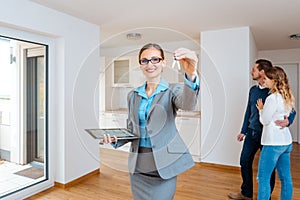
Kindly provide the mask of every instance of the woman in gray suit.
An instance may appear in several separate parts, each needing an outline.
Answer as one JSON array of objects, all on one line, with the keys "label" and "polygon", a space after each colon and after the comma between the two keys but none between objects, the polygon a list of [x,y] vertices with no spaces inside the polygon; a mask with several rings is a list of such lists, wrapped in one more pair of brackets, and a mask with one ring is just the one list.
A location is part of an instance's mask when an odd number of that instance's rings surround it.
[{"label": "woman in gray suit", "polygon": [[180,62],[181,67],[185,73],[185,84],[168,84],[161,76],[163,69],[166,65],[162,48],[157,44],[148,43],[139,51],[139,61],[141,69],[146,78],[146,82],[141,86],[136,88],[129,93],[127,98],[128,106],[128,128],[140,138],[130,141],[119,140],[114,136],[112,140],[109,135],[100,142],[110,143],[116,148],[121,146],[128,142],[132,142],[128,162],[132,193],[134,200],[148,200],[152,199],[169,200],[173,199],[176,189],[177,175],[191,168],[194,164],[193,160],[186,145],[181,138],[175,124],[175,120],[178,109],[187,110],[192,110],[196,106],[199,89],[199,78],[197,74],[197,57],[194,51],[183,48],[177,49],[174,53],[174,59]]}]

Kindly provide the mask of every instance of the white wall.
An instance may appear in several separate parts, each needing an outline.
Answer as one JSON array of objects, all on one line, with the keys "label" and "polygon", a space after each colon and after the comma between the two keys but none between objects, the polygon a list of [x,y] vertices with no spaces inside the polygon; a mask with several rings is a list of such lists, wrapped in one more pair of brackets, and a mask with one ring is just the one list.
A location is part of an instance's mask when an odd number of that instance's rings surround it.
[{"label": "white wall", "polygon": [[237,142],[236,137],[240,132],[246,106],[249,88],[249,65],[255,54],[256,48],[248,26],[239,28],[201,32],[201,55],[200,59],[201,63],[201,150],[201,161],[212,163],[239,166],[239,158],[242,146],[242,143]]},{"label": "white wall", "polygon": [[[99,168],[98,149],[97,142],[87,135],[84,131],[85,128],[93,127],[98,127],[98,93],[97,84],[99,73],[99,27],[59,12],[41,6],[26,0],[2,0],[0,10],[0,28],[2,35],[10,34],[20,39],[29,40],[35,40],[49,45],[50,60],[49,61],[49,119],[49,136],[51,149],[49,153],[51,163],[55,169],[54,181],[56,181],[64,184]],[[23,191],[16,195],[27,195],[33,192],[36,192],[41,189],[38,185]],[[50,173],[50,179],[54,176]]]},{"label": "white wall", "polygon": [[[258,58],[258,52],[255,41],[253,35],[251,31],[251,28],[250,30],[250,42],[249,40],[250,44],[250,49],[249,53],[250,53],[249,71],[248,75],[249,73],[249,85],[252,86],[254,84],[256,84],[256,81],[253,80],[250,72],[252,68],[255,63],[255,62]],[[250,87],[249,88],[250,90]]]},{"label": "white wall", "polygon": [[259,51],[258,54],[259,58],[264,58],[269,59],[274,63],[280,64],[281,63],[287,64],[288,63],[296,63],[300,64],[300,48],[298,49],[289,49],[275,50],[271,50]]}]

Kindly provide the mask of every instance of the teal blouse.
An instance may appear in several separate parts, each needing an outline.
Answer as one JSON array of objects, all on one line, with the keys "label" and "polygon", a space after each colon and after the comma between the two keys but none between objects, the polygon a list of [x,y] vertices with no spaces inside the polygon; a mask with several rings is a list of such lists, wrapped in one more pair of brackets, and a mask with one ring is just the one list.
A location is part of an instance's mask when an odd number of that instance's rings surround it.
[{"label": "teal blouse", "polygon": [[[139,122],[140,132],[140,141],[139,146],[149,148],[153,147],[152,146],[146,127],[148,114],[149,111],[153,100],[156,95],[168,89],[168,83],[163,79],[161,79],[156,89],[150,97],[148,97],[145,90],[146,88],[146,83],[145,83],[141,86],[136,88],[135,90],[141,98],[140,105],[138,111]],[[198,76],[197,76],[195,81],[193,82],[189,81],[187,77],[185,75],[185,84],[189,87],[194,90],[198,89],[200,85],[200,82]]]}]

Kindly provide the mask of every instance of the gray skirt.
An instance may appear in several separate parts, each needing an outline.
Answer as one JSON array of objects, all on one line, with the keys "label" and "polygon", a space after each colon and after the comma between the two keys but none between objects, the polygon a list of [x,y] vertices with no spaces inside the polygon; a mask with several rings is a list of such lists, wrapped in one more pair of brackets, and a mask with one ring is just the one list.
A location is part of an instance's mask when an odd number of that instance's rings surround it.
[{"label": "gray skirt", "polygon": [[173,200],[174,196],[176,190],[177,176],[169,179],[162,179],[159,175],[156,168],[153,156],[151,149],[147,148],[140,147],[136,165],[135,174],[130,174],[130,178],[132,194],[134,200]]}]

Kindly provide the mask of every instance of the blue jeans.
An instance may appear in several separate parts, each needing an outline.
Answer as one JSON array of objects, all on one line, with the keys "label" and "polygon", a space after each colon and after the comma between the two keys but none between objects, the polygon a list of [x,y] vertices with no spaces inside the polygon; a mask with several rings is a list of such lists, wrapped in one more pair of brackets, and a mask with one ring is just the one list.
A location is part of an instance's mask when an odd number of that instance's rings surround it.
[{"label": "blue jeans", "polygon": [[269,184],[272,171],[276,168],[281,182],[281,198],[279,199],[286,200],[291,200],[292,198],[293,189],[291,173],[290,168],[290,155],[292,148],[292,144],[288,145],[280,146],[263,146],[261,153],[259,162],[258,175],[257,177],[259,185],[258,188],[258,200],[268,200],[270,196],[270,184]]},{"label": "blue jeans", "polygon": [[[261,132],[250,129],[249,129],[243,145],[243,149],[242,150],[240,159],[241,171],[242,179],[243,181],[241,187],[241,193],[245,196],[251,198],[253,197],[253,166],[252,168],[254,158],[256,153],[259,149],[262,149],[261,140]],[[270,188],[271,186],[271,191],[273,191],[275,184],[275,169],[272,174],[271,182],[270,180],[269,183]]]}]

